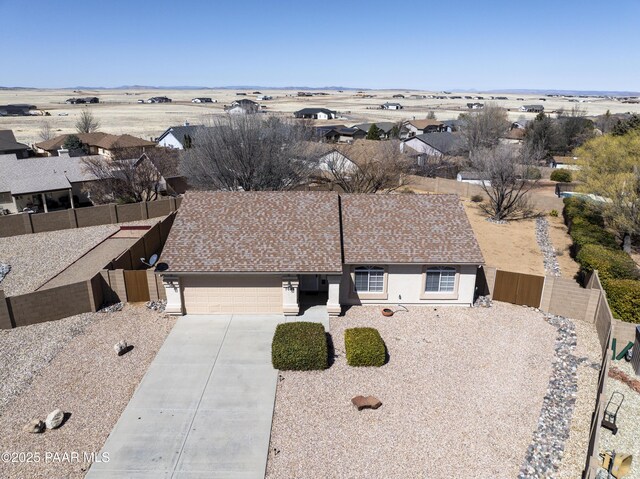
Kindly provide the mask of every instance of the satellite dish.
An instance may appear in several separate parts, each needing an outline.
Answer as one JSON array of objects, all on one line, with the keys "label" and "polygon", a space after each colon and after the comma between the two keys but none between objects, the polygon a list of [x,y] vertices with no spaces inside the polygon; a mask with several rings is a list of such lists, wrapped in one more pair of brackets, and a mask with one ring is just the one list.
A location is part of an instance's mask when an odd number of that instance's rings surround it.
[{"label": "satellite dish", "polygon": [[153,267],[157,261],[158,260],[158,256],[157,254],[153,254],[150,258],[148,263],[145,259],[146,258],[141,257],[140,260],[142,263],[149,267]]}]

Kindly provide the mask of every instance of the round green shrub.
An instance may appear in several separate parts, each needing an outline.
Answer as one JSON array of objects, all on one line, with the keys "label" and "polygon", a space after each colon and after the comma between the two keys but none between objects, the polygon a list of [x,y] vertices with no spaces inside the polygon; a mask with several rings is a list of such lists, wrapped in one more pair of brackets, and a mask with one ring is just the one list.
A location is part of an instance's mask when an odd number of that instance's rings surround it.
[{"label": "round green shrub", "polygon": [[598,244],[586,244],[581,248],[576,257],[576,259],[581,266],[581,272],[585,276],[594,270],[598,270],[599,276],[604,282],[610,279],[638,279],[638,270],[634,261],[628,254],[621,250],[610,249]]},{"label": "round green shrub", "polygon": [[572,175],[571,171],[564,169],[554,169],[549,178],[553,181],[559,182],[568,183],[572,181]]},{"label": "round green shrub", "polygon": [[603,283],[606,292],[609,305],[614,316],[623,321],[635,323],[640,323],[640,281],[627,279],[614,279],[608,280]]},{"label": "round green shrub", "polygon": [[482,195],[480,194],[475,194],[470,197],[471,201],[475,203],[481,203],[484,199]]},{"label": "round green shrub", "polygon": [[377,329],[366,327],[361,328],[353,328],[345,330],[344,334],[347,363],[351,366],[381,366],[385,364],[386,358],[386,346]]},{"label": "round green shrub", "polygon": [[588,244],[596,244],[613,249],[617,249],[619,246],[614,235],[598,225],[591,223],[583,217],[575,217],[571,224],[569,233],[574,243],[574,247],[575,253],[578,253],[581,248]]},{"label": "round green shrub", "polygon": [[560,216],[559,215],[558,211],[555,209],[554,209],[549,212],[549,216],[556,217]]},{"label": "round green shrub", "polygon": [[282,370],[320,370],[328,368],[328,350],[326,333],[322,324],[309,322],[280,323],[276,328],[272,344],[272,363],[274,368]]}]

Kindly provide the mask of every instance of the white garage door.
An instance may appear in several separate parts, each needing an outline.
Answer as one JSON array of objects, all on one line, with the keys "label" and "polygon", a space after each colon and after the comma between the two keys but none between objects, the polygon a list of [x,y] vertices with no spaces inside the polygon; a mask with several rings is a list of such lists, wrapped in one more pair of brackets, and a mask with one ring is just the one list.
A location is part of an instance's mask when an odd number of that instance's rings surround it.
[{"label": "white garage door", "polygon": [[282,282],[280,275],[204,275],[183,277],[183,291],[186,314],[262,313],[266,314],[283,313],[283,306]]}]

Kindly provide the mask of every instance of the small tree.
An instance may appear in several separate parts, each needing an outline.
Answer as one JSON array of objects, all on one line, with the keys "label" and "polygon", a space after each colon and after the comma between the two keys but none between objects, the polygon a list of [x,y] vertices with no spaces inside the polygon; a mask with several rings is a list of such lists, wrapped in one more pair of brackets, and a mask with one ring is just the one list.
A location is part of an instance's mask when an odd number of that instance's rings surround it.
[{"label": "small tree", "polygon": [[459,115],[463,122],[461,126],[461,134],[464,144],[465,149],[471,156],[475,150],[481,149],[484,150],[493,148],[497,146],[501,137],[507,132],[510,124],[508,120],[506,109],[502,108],[495,104],[487,103],[483,109],[473,112]]},{"label": "small tree", "polygon": [[380,130],[374,122],[370,127],[367,134],[366,139],[369,140],[380,140],[382,132],[382,130]]},{"label": "small tree", "polygon": [[612,134],[616,136],[621,136],[626,134],[634,130],[640,130],[640,115],[636,114],[632,114],[628,119],[624,120],[618,119],[612,130]]},{"label": "small tree", "polygon": [[69,151],[70,153],[84,151],[84,147],[78,136],[74,134],[68,135],[63,144],[63,148]]},{"label": "small tree", "polygon": [[45,120],[41,122],[40,127],[38,134],[38,136],[41,141],[45,141],[49,140],[54,137],[54,131],[49,120]]},{"label": "small tree", "polygon": [[87,108],[83,108],[81,112],[80,116],[75,125],[78,133],[90,133],[98,131],[100,126],[100,122],[96,119],[91,111]]},{"label": "small tree", "polygon": [[436,115],[434,111],[429,111],[426,118],[436,120]]},{"label": "small tree", "polygon": [[536,184],[538,180],[535,167],[542,153],[525,149],[518,151],[506,145],[500,145],[491,149],[482,149],[474,150],[470,159],[472,167],[481,173],[483,178],[482,188],[488,198],[487,202],[482,204],[483,210],[493,219],[498,221],[528,216],[531,212],[526,195]]}]

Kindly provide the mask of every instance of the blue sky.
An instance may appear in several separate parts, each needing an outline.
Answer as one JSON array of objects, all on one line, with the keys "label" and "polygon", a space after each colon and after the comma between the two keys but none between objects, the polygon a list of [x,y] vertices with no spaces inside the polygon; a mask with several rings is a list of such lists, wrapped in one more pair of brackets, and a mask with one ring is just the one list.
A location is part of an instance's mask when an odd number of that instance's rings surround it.
[{"label": "blue sky", "polygon": [[370,88],[461,89],[505,89],[640,90],[640,0],[599,1],[569,0],[417,2],[370,1],[219,1],[83,0],[0,0],[0,86],[50,87],[144,85],[185,85],[338,86]]}]

